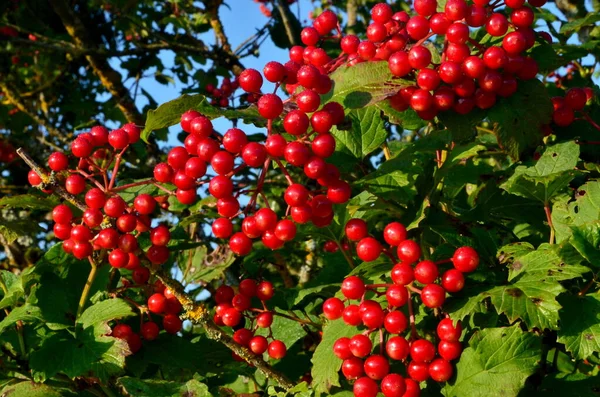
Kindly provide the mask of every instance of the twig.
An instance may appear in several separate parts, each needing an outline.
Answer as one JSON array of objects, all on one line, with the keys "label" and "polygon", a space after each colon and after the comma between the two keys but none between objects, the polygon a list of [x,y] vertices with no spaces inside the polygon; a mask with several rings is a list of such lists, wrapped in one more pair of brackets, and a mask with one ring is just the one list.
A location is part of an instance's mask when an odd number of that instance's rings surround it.
[{"label": "twig", "polygon": [[95,279],[97,274],[97,270],[98,266],[90,255],[89,260],[91,267],[90,274],[89,272],[88,278],[81,294],[76,315],[76,319],[79,319],[80,315],[82,314],[86,304],[93,283]]},{"label": "twig", "polygon": [[38,165],[22,148],[18,148],[16,152],[30,168],[34,170],[37,173],[43,182],[37,187],[43,190],[50,188],[60,197],[69,202],[82,211],[85,211],[87,208],[84,203],[80,202],[77,198],[69,193],[63,188],[58,183],[53,175],[49,174]]},{"label": "twig", "polygon": [[182,285],[164,272],[157,272],[156,275],[164,285],[172,291],[174,296],[178,299],[185,311],[184,317],[188,319],[193,323],[203,327],[208,337],[223,344],[240,357],[263,373],[266,377],[275,381],[282,387],[287,390],[291,389],[294,385],[286,376],[275,370],[259,356],[254,354],[248,349],[236,343],[231,336],[227,334],[212,321],[210,313],[205,306],[194,302],[183,290]]},{"label": "twig", "polygon": [[549,204],[550,203],[545,203],[544,208],[549,228],[550,228],[550,235],[549,242],[550,244],[554,244],[555,240],[555,232],[552,220],[551,211]]},{"label": "twig", "polygon": [[283,24],[289,41],[292,46],[301,44],[299,41],[297,36],[294,31],[290,18],[295,18],[289,9],[288,3],[284,0],[276,0],[276,7],[279,12],[281,19]]}]

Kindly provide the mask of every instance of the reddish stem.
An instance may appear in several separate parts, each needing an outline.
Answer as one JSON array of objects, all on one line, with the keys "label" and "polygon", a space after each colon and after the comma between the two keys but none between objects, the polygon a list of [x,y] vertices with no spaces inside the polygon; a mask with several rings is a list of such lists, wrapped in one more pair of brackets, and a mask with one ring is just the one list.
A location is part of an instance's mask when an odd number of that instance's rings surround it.
[{"label": "reddish stem", "polygon": [[408,291],[408,299],[407,303],[409,314],[409,321],[411,328],[411,340],[417,339],[418,337],[416,326],[415,318],[412,304],[411,293],[409,289]]},{"label": "reddish stem", "polygon": [[[260,173],[259,178],[257,182],[257,186],[250,200],[245,212],[251,210],[255,206],[257,197],[262,190],[267,173],[271,162],[271,158],[267,158]],[[268,121],[271,122],[271,120]]]},{"label": "reddish stem", "polygon": [[175,193],[171,191],[159,184],[155,182],[152,184],[157,187],[159,189],[165,192],[169,195],[175,195]]},{"label": "reddish stem", "polygon": [[279,167],[282,171],[289,185],[290,185],[294,184],[293,180],[288,172],[280,160],[275,158],[274,160]]},{"label": "reddish stem", "polygon": [[595,122],[587,113],[583,112],[581,112],[582,115],[584,119],[590,123],[594,128],[600,131],[600,125]]},{"label": "reddish stem", "polygon": [[115,160],[115,165],[114,165],[110,181],[108,188],[108,191],[112,190],[116,181],[116,177],[121,161],[123,153],[127,150],[128,146],[121,151],[121,152],[116,155]]},{"label": "reddish stem", "polygon": [[103,191],[106,190],[102,186],[97,180],[93,178],[93,175],[91,175],[79,169],[73,172],[78,173],[84,177],[95,185],[100,189]]},{"label": "reddish stem", "polygon": [[442,260],[434,262],[436,264],[434,265],[439,265],[452,262],[452,259],[444,259],[446,260]]}]

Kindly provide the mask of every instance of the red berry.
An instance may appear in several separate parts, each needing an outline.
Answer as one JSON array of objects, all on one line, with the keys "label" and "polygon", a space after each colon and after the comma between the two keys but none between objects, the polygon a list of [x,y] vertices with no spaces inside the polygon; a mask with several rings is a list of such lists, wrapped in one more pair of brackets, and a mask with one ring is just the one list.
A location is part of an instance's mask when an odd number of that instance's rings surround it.
[{"label": "red berry", "polygon": [[350,339],[347,337],[342,337],[335,342],[333,347],[333,351],[336,356],[341,359],[344,360],[351,358],[353,356],[349,348],[349,343]]},{"label": "red berry", "polygon": [[438,308],[442,306],[445,300],[445,296],[446,292],[443,287],[436,284],[428,284],[422,289],[421,298],[424,305],[430,308]]},{"label": "red berry", "polygon": [[454,254],[452,260],[454,267],[461,272],[466,273],[473,272],[478,267],[479,263],[479,256],[475,250],[471,247],[466,246],[457,249]]},{"label": "red berry", "polygon": [[348,305],[344,310],[342,316],[345,323],[349,325],[356,326],[362,324],[362,320],[359,307],[358,305]]},{"label": "red berry", "polygon": [[414,380],[418,382],[423,382],[429,378],[429,374],[428,370],[429,364],[422,362],[411,361],[407,368],[407,372],[410,377]]},{"label": "red berry", "polygon": [[252,249],[252,240],[243,233],[241,232],[237,232],[230,237],[229,244],[230,248],[235,254],[240,256],[244,256],[250,253]]},{"label": "red berry", "polygon": [[366,375],[370,378],[376,380],[380,380],[384,378],[389,372],[389,363],[387,359],[381,355],[372,355],[366,359],[364,363],[364,370]]},{"label": "red berry", "polygon": [[423,339],[413,341],[410,347],[410,355],[413,361],[419,363],[424,362],[426,363],[431,361],[434,359],[436,352],[435,346],[427,340]]},{"label": "red berry", "polygon": [[323,313],[328,320],[333,320],[337,319],[341,317],[344,309],[344,303],[338,298],[333,297],[326,300],[323,304]]},{"label": "red berry", "polygon": [[365,262],[370,262],[376,260],[379,256],[381,254],[382,248],[381,244],[374,238],[370,237],[365,237],[359,241],[356,247],[357,256]]},{"label": "red berry", "polygon": [[459,321],[455,326],[453,321],[449,318],[445,318],[438,323],[437,330],[437,334],[440,339],[445,341],[452,342],[457,342],[459,339],[462,332],[462,328]]},{"label": "red berry", "polygon": [[352,353],[355,357],[364,358],[370,354],[373,346],[371,340],[366,335],[359,334],[351,338],[349,344],[349,348]]},{"label": "red berry", "polygon": [[230,327],[234,327],[238,325],[242,319],[242,315],[240,312],[233,308],[229,308],[224,310],[221,316],[222,320],[225,325]]},{"label": "red berry", "polygon": [[268,328],[272,325],[273,321],[273,314],[269,312],[263,312],[257,316],[256,321],[257,326],[263,328]]},{"label": "red berry", "polygon": [[442,340],[438,345],[438,354],[444,359],[448,361],[454,360],[460,357],[462,351],[462,347],[460,342],[450,342]]},{"label": "red berry", "polygon": [[254,142],[250,142],[244,146],[242,153],[242,159],[248,166],[253,167],[260,167],[264,164],[267,157],[267,151],[265,147],[261,144]]},{"label": "red berry", "polygon": [[393,285],[388,287],[386,293],[386,298],[390,306],[399,307],[403,306],[408,300],[408,293],[406,288],[402,285]]},{"label": "red berry", "polygon": [[186,132],[191,132],[190,125],[191,121],[197,117],[201,116],[202,115],[198,112],[194,110],[189,110],[185,112],[184,112],[181,117],[181,125],[182,129]]},{"label": "red berry", "polygon": [[67,169],[68,165],[68,158],[64,153],[60,152],[54,152],[49,156],[48,161],[48,165],[50,169],[57,172],[60,171]]},{"label": "red berry", "polygon": [[113,329],[111,334],[113,337],[125,340],[129,338],[133,333],[133,332],[130,326],[126,324],[117,324]]},{"label": "red berry", "polygon": [[128,135],[126,131],[122,129],[117,129],[110,132],[108,136],[108,142],[113,148],[117,150],[124,149],[129,143],[129,139]]},{"label": "red berry", "polygon": [[365,285],[363,281],[357,276],[349,276],[342,282],[341,289],[342,293],[346,298],[351,299],[361,299],[365,292]]},{"label": "red berry", "polygon": [[399,263],[394,266],[391,273],[391,277],[394,283],[400,285],[406,285],[410,283],[414,280],[414,273],[412,267],[407,263]]},{"label": "red berry", "polygon": [[239,153],[247,143],[247,137],[245,133],[241,130],[237,128],[231,128],[224,134],[222,143],[224,148],[229,152],[235,154]]},{"label": "red berry", "polygon": [[441,285],[447,292],[454,293],[460,291],[464,286],[465,282],[464,275],[459,270],[453,269],[448,269],[442,276],[442,281]]},{"label": "red berry", "polygon": [[258,284],[257,289],[257,297],[262,301],[266,301],[271,299],[274,295],[274,289],[273,284],[267,281],[263,281]]},{"label": "red berry", "polygon": [[214,221],[212,225],[212,231],[216,238],[228,238],[233,232],[233,224],[229,219],[225,218],[219,218]]},{"label": "red berry", "polygon": [[274,340],[269,344],[268,349],[268,355],[272,358],[277,359],[281,359],[286,356],[287,350],[287,349],[285,345],[282,341],[278,340]]},{"label": "red berry", "polygon": [[262,336],[255,336],[250,340],[248,345],[251,351],[256,354],[261,355],[268,349],[268,342],[266,338]]},{"label": "red berry", "polygon": [[447,361],[443,359],[439,358],[432,362],[429,366],[429,374],[431,378],[437,382],[445,382],[451,378],[453,374],[453,369],[451,364]]},{"label": "red berry", "polygon": [[416,262],[420,258],[421,254],[421,249],[418,243],[412,240],[405,240],[399,244],[397,248],[397,254],[400,260],[406,264],[410,264]]},{"label": "red berry", "polygon": [[209,183],[209,193],[215,197],[218,198],[231,197],[233,190],[233,184],[230,178],[225,176],[219,175],[212,179]]},{"label": "red berry", "polygon": [[373,380],[367,377],[363,377],[356,380],[353,387],[353,392],[355,397],[376,397],[378,393],[379,389],[377,383]]},{"label": "red berry", "polygon": [[394,336],[389,338],[386,344],[386,352],[389,357],[395,360],[403,360],[409,355],[410,348],[409,344],[404,337],[400,336]]},{"label": "red berry", "polygon": [[426,261],[419,262],[416,266],[414,270],[414,276],[417,281],[422,284],[429,284],[434,282],[437,278],[439,274],[438,269],[434,262],[428,260],[424,260]]},{"label": "red berry", "polygon": [[37,186],[41,184],[42,183],[42,179],[41,178],[34,170],[30,170],[28,173],[28,182],[33,186]]},{"label": "red berry", "polygon": [[166,299],[163,294],[159,293],[155,293],[149,297],[147,302],[148,308],[152,313],[160,314],[164,312],[166,308]]},{"label": "red berry", "polygon": [[52,212],[52,217],[53,221],[59,224],[70,224],[73,216],[71,208],[64,204],[60,204],[55,207]]},{"label": "red berry", "polygon": [[382,379],[381,386],[381,391],[385,397],[405,397],[406,386],[404,378],[398,374],[392,373],[386,376]]},{"label": "red berry", "polygon": [[245,91],[249,93],[259,93],[263,83],[263,79],[261,75],[257,70],[253,69],[246,69],[239,75],[238,80],[241,88]]},{"label": "red berry", "polygon": [[364,368],[363,361],[359,358],[355,357],[351,357],[344,360],[342,364],[342,372],[345,377],[350,380],[357,379],[364,375]]},{"label": "red berry", "polygon": [[201,115],[191,120],[190,125],[190,133],[194,134],[201,138],[206,138],[210,136],[213,132],[213,127],[212,123],[209,118]]},{"label": "red berry", "polygon": [[175,334],[181,330],[182,326],[182,322],[180,318],[175,314],[169,313],[164,316],[163,321],[163,327],[166,332],[170,334]]},{"label": "red berry", "polygon": [[259,100],[257,104],[259,114],[263,117],[267,119],[274,119],[278,117],[282,113],[283,109],[283,103],[280,97],[275,94],[264,94]]},{"label": "red berry", "polygon": [[393,311],[388,313],[385,317],[384,322],[384,326],[387,332],[394,334],[398,334],[403,333],[406,329],[408,325],[408,321],[406,317],[403,312],[397,311]]},{"label": "red berry", "polygon": [[572,109],[577,110],[582,110],[585,106],[588,100],[585,89],[580,88],[572,88],[567,91],[564,99],[565,105]]},{"label": "red berry", "polygon": [[139,214],[143,214],[147,215],[152,213],[156,207],[156,201],[151,195],[147,194],[139,194],[134,200],[134,208]]},{"label": "red berry", "polygon": [[140,332],[143,338],[150,341],[155,340],[158,336],[160,330],[159,329],[158,325],[155,323],[150,321],[143,324],[141,328]]},{"label": "red berry", "polygon": [[223,303],[230,303],[233,298],[235,294],[233,288],[229,287],[231,286],[222,285],[215,291],[215,295],[214,300],[215,298],[216,303],[220,304]]}]

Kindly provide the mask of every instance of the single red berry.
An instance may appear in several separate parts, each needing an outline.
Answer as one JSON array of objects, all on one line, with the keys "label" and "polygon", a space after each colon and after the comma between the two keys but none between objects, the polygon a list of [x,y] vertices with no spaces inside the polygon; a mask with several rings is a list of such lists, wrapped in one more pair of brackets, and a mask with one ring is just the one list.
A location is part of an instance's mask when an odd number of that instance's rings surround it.
[{"label": "single red berry", "polygon": [[349,344],[349,348],[352,353],[355,357],[364,358],[370,354],[373,346],[371,341],[369,337],[364,335],[360,334],[351,338]]},{"label": "single red berry", "polygon": [[113,148],[117,150],[124,149],[129,143],[129,137],[127,133],[124,129],[117,129],[110,132],[108,136],[108,142]]},{"label": "single red berry", "polygon": [[364,365],[364,370],[366,375],[370,378],[376,380],[380,380],[384,378],[389,372],[390,368],[388,360],[384,356],[380,355],[371,355],[365,360]]},{"label": "single red berry", "polygon": [[412,267],[407,263],[399,263],[392,268],[391,277],[394,283],[400,285],[406,285],[410,283],[414,280],[414,273]]},{"label": "single red berry", "polygon": [[242,159],[248,166],[253,167],[260,167],[264,164],[268,154],[265,146],[256,142],[250,142],[244,146],[242,153]]},{"label": "single red berry", "polygon": [[215,291],[215,295],[214,298],[217,304],[225,303],[229,303],[230,304],[235,294],[235,293],[232,287],[226,285],[222,285]]},{"label": "single red berry", "polygon": [[408,321],[406,317],[403,312],[397,311],[392,311],[387,314],[384,319],[384,326],[387,332],[394,334],[400,334],[404,332],[408,326]]},{"label": "single red berry", "polygon": [[249,254],[252,249],[252,240],[243,233],[241,232],[237,232],[230,237],[229,244],[230,248],[236,255],[243,256]]},{"label": "single red berry", "polygon": [[142,326],[140,332],[143,338],[150,341],[155,340],[158,336],[160,331],[158,326],[156,323],[149,321],[150,322],[145,322]]},{"label": "single red berry", "polygon": [[111,335],[116,338],[125,340],[129,338],[133,333],[133,332],[130,326],[126,324],[117,324],[112,330],[112,331]]},{"label": "single red berry", "polygon": [[185,112],[184,112],[181,117],[181,126],[184,131],[189,133],[191,132],[190,125],[191,121],[201,115],[200,113],[194,110],[189,110]]},{"label": "single red berry", "polygon": [[73,141],[71,146],[71,150],[74,156],[80,158],[85,158],[91,155],[93,149],[93,145],[86,139],[79,137]]},{"label": "single red berry", "polygon": [[284,358],[287,352],[287,349],[285,345],[282,341],[278,340],[274,340],[269,344],[268,349],[268,355],[272,358],[276,359],[280,359]]},{"label": "single red berry", "polygon": [[267,351],[268,347],[268,343],[267,339],[263,336],[254,336],[249,342],[248,346],[253,353],[260,355]]},{"label": "single red berry", "polygon": [[460,357],[462,351],[462,347],[460,342],[451,342],[442,340],[438,345],[438,354],[444,359],[448,361],[454,360]]},{"label": "single red berry", "polygon": [[405,396],[406,386],[404,378],[396,373],[392,373],[387,375],[382,379],[381,384],[381,391],[385,397],[411,397],[409,396]]},{"label": "single red berry", "polygon": [[273,321],[273,314],[270,312],[264,312],[259,314],[256,318],[256,323],[258,327],[264,328],[268,328],[272,325]]},{"label": "single red berry", "polygon": [[183,324],[180,318],[175,314],[169,313],[164,316],[163,321],[163,327],[166,332],[170,334],[175,334],[181,330],[182,328],[182,324]]},{"label": "single red berry", "polygon": [[399,244],[397,248],[397,254],[400,260],[406,264],[410,264],[416,262],[420,258],[421,254],[421,249],[418,243],[412,240],[405,240]]},{"label": "single red berry", "polygon": [[451,293],[459,292],[463,288],[465,283],[465,279],[463,273],[458,270],[454,269],[448,269],[442,276],[442,280],[441,284],[443,288],[447,291]]},{"label": "single red berry", "polygon": [[359,358],[355,357],[351,357],[344,360],[342,364],[342,372],[346,379],[352,380],[360,377],[364,375],[364,366],[363,361]]},{"label": "single red berry", "polygon": [[390,306],[399,307],[403,306],[408,300],[408,292],[406,288],[402,285],[393,285],[388,287],[386,293],[386,298]]},{"label": "single red berry", "polygon": [[280,97],[275,94],[264,94],[258,101],[257,105],[259,114],[263,117],[267,119],[274,119],[278,117],[283,111],[283,103]]},{"label": "single red berry", "polygon": [[260,92],[263,83],[263,79],[261,75],[257,70],[253,69],[246,69],[239,75],[238,80],[240,87],[245,91],[249,93],[256,93]]},{"label": "single red berry", "polygon": [[156,314],[160,314],[164,312],[166,308],[166,299],[163,294],[159,293],[155,293],[148,298],[147,304],[148,308],[151,312]]},{"label": "single red berry", "polygon": [[333,297],[326,300],[323,304],[323,313],[328,320],[333,320],[337,319],[341,317],[344,309],[344,303],[338,298]]},{"label": "single red berry", "polygon": [[454,254],[452,260],[454,267],[461,272],[466,273],[473,272],[478,267],[479,263],[479,256],[475,250],[471,247],[465,246],[457,249]]},{"label": "single red berry", "polygon": [[419,363],[423,362],[427,363],[432,361],[434,359],[436,352],[435,346],[427,340],[423,339],[420,339],[413,341],[410,347],[410,355],[413,361]]},{"label": "single red berry", "polygon": [[445,289],[437,284],[428,284],[422,289],[421,298],[424,305],[430,308],[438,308],[442,306],[445,301],[445,296],[446,292]]},{"label": "single red berry", "polygon": [[209,193],[218,199],[219,198],[230,197],[233,192],[233,184],[230,178],[225,176],[219,175],[211,179],[209,183]]},{"label": "single red berry", "polygon": [[257,297],[262,301],[266,301],[271,299],[274,295],[274,288],[272,283],[267,281],[263,281],[258,284],[257,289]]},{"label": "single red berry", "polygon": [[42,179],[41,178],[34,170],[30,170],[28,173],[28,182],[33,186],[37,186],[41,184],[42,183]]},{"label": "single red berry", "polygon": [[415,381],[420,382],[426,381],[429,377],[429,371],[428,373],[429,364],[422,362],[411,361],[408,366],[407,371],[408,375]]},{"label": "single red berry", "polygon": [[226,238],[230,237],[233,232],[233,225],[231,221],[227,218],[218,218],[213,222],[212,227],[212,231],[216,238]]},{"label": "single red berry", "polygon": [[147,215],[152,213],[156,207],[156,201],[151,195],[147,194],[139,194],[134,200],[134,208],[139,214],[143,214]]},{"label": "single red berry", "polygon": [[366,289],[363,281],[357,276],[349,276],[342,282],[341,289],[342,293],[346,298],[351,299],[357,299],[355,300],[361,299],[364,294]]},{"label": "single red berry", "polygon": [[462,328],[459,321],[454,326],[454,322],[449,318],[445,318],[438,323],[437,330],[437,334],[440,339],[445,341],[452,342],[457,342],[459,339],[462,332]]},{"label": "single red berry", "polygon": [[68,165],[68,158],[64,153],[60,152],[54,152],[49,156],[48,161],[48,165],[51,170],[58,172],[67,169]]},{"label": "single red berry", "polygon": [[422,284],[428,284],[432,283],[436,280],[439,275],[438,268],[433,261],[427,260],[418,263],[415,267],[414,272],[414,276],[417,281]]},{"label": "single red berry", "polygon": [[441,358],[438,358],[431,363],[428,368],[429,374],[432,379],[437,382],[446,382],[452,377],[453,373],[453,368],[451,364],[447,361]]},{"label": "single red berry", "polygon": [[376,397],[378,393],[379,388],[376,382],[368,377],[363,377],[356,380],[353,387],[353,392],[355,397]]},{"label": "single red berry", "polygon": [[375,238],[369,237],[365,237],[358,242],[356,248],[357,256],[365,262],[370,262],[376,260],[382,252],[382,247],[380,243]]}]

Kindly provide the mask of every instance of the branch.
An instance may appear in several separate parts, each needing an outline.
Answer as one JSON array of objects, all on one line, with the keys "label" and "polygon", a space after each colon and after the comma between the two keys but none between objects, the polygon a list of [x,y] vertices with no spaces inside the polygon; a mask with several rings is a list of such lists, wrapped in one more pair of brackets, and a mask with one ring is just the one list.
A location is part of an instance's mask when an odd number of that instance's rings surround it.
[{"label": "branch", "polygon": [[357,15],[358,9],[357,0],[348,0],[346,8],[347,19],[346,30],[348,34],[354,34],[354,28],[357,22]]},{"label": "branch", "polygon": [[[144,125],[144,119],[141,114],[137,109],[128,91],[124,86],[120,74],[110,66],[106,58],[88,54],[86,59],[103,85],[115,99],[118,107],[128,121],[140,125]],[[64,0],[49,0],[52,7],[61,20],[68,33],[74,40],[76,47],[81,48],[92,48],[96,47],[89,36],[85,26],[76,13],[73,7]]]},{"label": "branch", "polygon": [[[0,89],[4,94],[5,98],[20,111],[28,116],[41,126],[43,126],[49,134],[61,140],[68,135],[58,130],[51,125],[50,121],[43,116],[38,115],[35,111],[31,110],[25,103],[20,100],[21,95],[11,86],[8,83],[4,75],[0,75]],[[43,137],[37,137],[40,142],[49,146],[56,150],[61,150],[59,147],[48,141]]]},{"label": "branch", "polygon": [[295,18],[291,12],[287,3],[285,0],[276,0],[276,6],[278,10],[287,35],[289,41],[292,46],[297,45],[302,45],[298,39],[298,35],[294,34],[295,33],[290,18]]},{"label": "branch", "polygon": [[[231,63],[233,59],[238,59],[233,51],[226,35],[221,21],[219,15],[219,8],[223,1],[224,0],[205,0],[206,9],[205,11],[208,16],[210,24],[215,34],[217,41],[220,45],[223,52],[231,58],[227,61]],[[232,71],[237,77],[244,70],[243,66],[238,62],[232,65]]]},{"label": "branch", "polygon": [[212,321],[210,313],[204,305],[196,304],[183,290],[183,286],[164,272],[158,271],[155,274],[164,285],[172,291],[174,296],[178,299],[185,311],[184,317],[188,319],[193,323],[203,327],[208,337],[223,344],[248,363],[252,365],[262,372],[266,377],[275,381],[282,387],[287,390],[291,389],[294,385],[286,376],[273,369],[270,365],[263,360],[261,356],[255,354],[245,347],[241,346],[234,341],[232,337],[227,334]]},{"label": "branch", "polygon": [[65,200],[69,202],[82,211],[87,209],[86,205],[78,200],[75,196],[67,192],[57,181],[53,174],[49,174],[34,161],[22,148],[18,148],[16,152],[30,168],[38,174],[42,180],[42,183],[37,187],[41,190],[45,190],[51,188],[53,192]]}]

